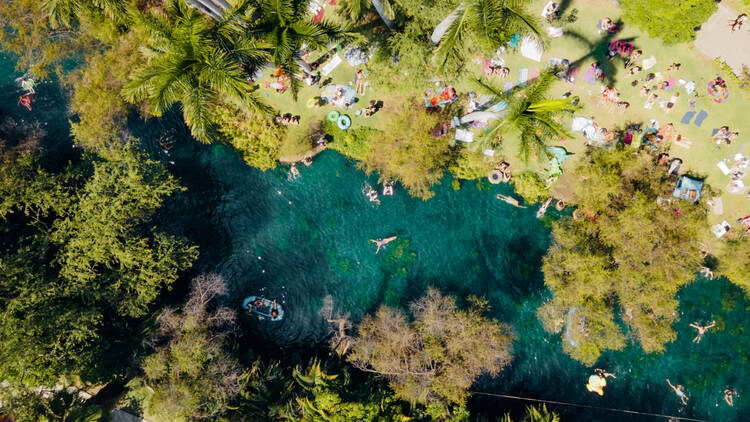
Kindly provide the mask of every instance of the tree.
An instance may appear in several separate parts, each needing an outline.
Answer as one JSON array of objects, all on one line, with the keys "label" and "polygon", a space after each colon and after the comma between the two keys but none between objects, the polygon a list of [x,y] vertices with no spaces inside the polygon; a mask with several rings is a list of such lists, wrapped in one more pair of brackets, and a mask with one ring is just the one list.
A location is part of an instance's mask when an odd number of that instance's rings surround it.
[{"label": "tree", "polygon": [[451,157],[449,143],[442,139],[433,139],[428,131],[447,118],[427,110],[415,101],[408,101],[389,118],[386,129],[378,138],[378,142],[369,142],[367,155],[360,165],[368,173],[375,172],[379,173],[381,181],[395,180],[401,183],[411,195],[426,200],[435,195],[430,188],[441,179]]},{"label": "tree", "polygon": [[131,147],[109,151],[105,159],[93,162],[89,156],[80,164],[51,174],[41,166],[39,154],[25,153],[0,165],[0,264],[0,365],[0,379],[33,386],[50,385],[66,374],[78,375],[85,380],[103,380],[118,368],[114,360],[123,352],[116,344],[131,335],[130,318],[143,315],[151,301],[177,278],[177,274],[188,267],[198,254],[184,239],[162,233],[155,225],[153,215],[168,195],[179,188],[159,163],[147,159]]},{"label": "tree", "polygon": [[184,0],[167,0],[167,17],[154,10],[146,15],[137,15],[137,21],[148,32],[150,39],[148,48],[144,49],[148,64],[136,71],[131,80],[123,89],[124,96],[131,101],[147,100],[148,111],[159,117],[177,103],[181,104],[184,118],[195,138],[203,142],[210,142],[215,125],[211,120],[211,111],[220,101],[232,103],[245,110],[266,112],[270,109],[253,95],[242,64],[249,57],[258,58],[262,53],[256,50],[244,37],[238,27],[237,16],[229,11],[225,20],[215,25],[185,4]]},{"label": "tree", "polygon": [[110,20],[117,22],[124,22],[128,19],[127,0],[47,0],[43,2],[49,16],[50,23],[54,27],[71,27],[76,18],[82,14],[90,14],[102,11]]},{"label": "tree", "polygon": [[744,289],[746,293],[750,291],[750,273],[748,272],[750,268],[750,238],[743,236],[738,238],[728,240],[723,253],[719,256],[718,269],[721,274],[729,279],[730,281]]},{"label": "tree", "polygon": [[284,74],[290,78],[292,91],[295,97],[301,85],[298,75],[300,71],[300,52],[304,45],[308,49],[321,51],[328,50],[332,44],[342,41],[353,36],[346,27],[337,25],[327,21],[314,23],[308,10],[309,2],[304,0],[251,0],[252,4],[243,15],[248,25],[248,34],[254,39],[262,40],[271,57],[271,63],[284,71]]},{"label": "tree", "polygon": [[651,36],[660,38],[668,45],[690,41],[695,39],[695,28],[703,24],[717,9],[717,2],[713,0],[682,0],[678,2],[667,0],[622,0],[621,3],[624,20],[637,26]]},{"label": "tree", "polygon": [[579,181],[575,188],[574,201],[588,217],[580,221],[564,219],[553,226],[553,241],[542,265],[546,283],[554,297],[539,309],[539,315],[546,329],[551,332],[564,331],[563,348],[569,355],[591,366],[598,358],[602,350],[623,348],[625,343],[623,328],[615,319],[617,313],[633,339],[648,353],[664,351],[664,345],[677,336],[670,325],[678,319],[676,293],[693,279],[701,263],[699,239],[700,231],[706,224],[706,215],[703,207],[671,198],[675,179],[667,177],[663,169],[653,166],[653,157],[647,153],[623,149],[612,152],[589,150],[587,158],[575,169],[575,179]]},{"label": "tree", "polygon": [[393,20],[395,17],[394,5],[398,4],[398,0],[344,0],[341,5],[341,12],[346,16],[355,21],[361,21],[366,14],[374,9],[374,10],[389,30],[393,30]]},{"label": "tree", "polygon": [[529,204],[537,204],[550,196],[549,190],[544,181],[538,174],[530,171],[525,171],[513,176],[511,182],[515,191]]},{"label": "tree", "polygon": [[103,161],[94,161],[92,178],[76,192],[76,206],[54,222],[51,240],[60,247],[56,259],[60,266],[59,275],[74,287],[84,301],[104,302],[110,304],[120,316],[141,317],[163,288],[169,286],[182,270],[186,269],[197,256],[197,251],[185,241],[147,226],[166,197],[181,189],[178,183],[159,162],[148,159],[146,155],[130,146],[119,149],[102,151]]},{"label": "tree", "polygon": [[77,115],[77,122],[71,122],[71,130],[77,144],[92,149],[103,147],[112,144],[121,144],[124,137],[122,133],[129,113],[128,104],[122,96],[122,91],[133,68],[140,67],[144,62],[138,50],[145,41],[139,31],[131,31],[119,37],[111,49],[89,55],[84,66],[73,73],[65,83],[73,93],[70,103],[71,111]]},{"label": "tree", "polygon": [[225,105],[214,110],[212,119],[217,123],[218,132],[225,141],[234,147],[248,165],[264,170],[274,168],[280,155],[280,146],[287,134],[286,127],[276,122],[273,117],[263,114],[253,113],[241,110],[231,105]]},{"label": "tree", "polygon": [[467,45],[477,46],[486,52],[493,51],[500,45],[505,44],[513,33],[532,34],[538,37],[541,33],[534,17],[523,10],[522,1],[518,0],[464,0],[438,27],[448,26],[441,35],[437,30],[440,44],[436,51],[436,59],[442,69],[449,63],[462,63],[464,59],[464,51]]},{"label": "tree", "polygon": [[546,148],[551,141],[564,137],[570,137],[560,121],[560,116],[565,113],[571,113],[578,109],[579,97],[548,99],[547,96],[552,83],[556,80],[554,70],[548,70],[526,88],[522,88],[510,99],[505,93],[503,89],[486,80],[475,80],[480,89],[493,97],[491,101],[506,101],[509,105],[503,115],[493,121],[480,139],[482,147],[495,148],[499,139],[517,138],[519,157],[527,161],[533,152],[540,158],[547,156]]},{"label": "tree", "polygon": [[483,299],[472,298],[474,304],[467,310],[458,310],[454,298],[442,295],[437,289],[430,288],[424,297],[409,306],[415,322],[409,323],[405,315],[400,311],[383,306],[372,316],[366,316],[358,326],[359,333],[348,359],[358,369],[384,376],[398,397],[411,402],[463,403],[474,380],[482,373],[497,375],[511,360],[511,344],[514,337],[509,327],[498,323],[483,316],[487,303]]},{"label": "tree", "polygon": [[145,403],[146,413],[158,416],[162,420],[184,421],[216,417],[226,410],[228,402],[239,392],[240,366],[228,351],[229,334],[234,328],[236,312],[224,307],[216,307],[215,300],[227,293],[226,284],[221,276],[210,274],[197,276],[192,282],[188,299],[179,313],[171,309],[164,309],[157,319],[158,327],[153,340],[155,351],[143,360],[142,368],[144,373],[143,379],[135,381],[134,386],[141,382],[154,390]]}]

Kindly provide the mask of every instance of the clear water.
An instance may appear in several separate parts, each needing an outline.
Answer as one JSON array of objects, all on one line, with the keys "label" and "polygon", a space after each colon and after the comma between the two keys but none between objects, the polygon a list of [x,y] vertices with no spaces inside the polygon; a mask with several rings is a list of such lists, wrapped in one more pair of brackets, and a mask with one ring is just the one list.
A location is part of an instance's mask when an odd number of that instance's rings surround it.
[{"label": "clear water", "polygon": [[[535,208],[520,211],[495,199],[495,193],[511,193],[507,186],[494,186],[484,182],[463,182],[459,191],[452,189],[449,175],[435,188],[436,196],[427,202],[411,198],[398,188],[393,197],[381,197],[382,205],[373,207],[361,192],[364,182],[375,183],[341,155],[331,151],[320,154],[310,168],[300,167],[302,178],[288,182],[285,168],[264,172],[246,166],[230,148],[220,145],[200,145],[190,139],[176,114],[158,120],[130,122],[133,134],[141,138],[145,148],[164,161],[188,188],[188,192],[173,197],[161,217],[168,229],[188,236],[202,248],[196,271],[214,271],[223,274],[232,286],[231,304],[237,307],[245,295],[261,293],[282,300],[288,312],[281,323],[245,321],[246,331],[265,345],[273,345],[283,352],[297,348],[321,346],[329,331],[319,311],[330,296],[337,312],[350,314],[355,321],[382,304],[401,306],[420,295],[429,284],[460,297],[475,293],[489,298],[492,316],[513,325],[518,336],[513,363],[497,379],[481,378],[474,388],[479,391],[719,421],[750,421],[750,409],[746,396],[750,396],[750,340],[746,315],[750,305],[741,292],[724,280],[700,280],[681,291],[681,320],[677,325],[678,339],[661,355],[645,355],[637,346],[604,355],[598,366],[618,375],[610,381],[603,398],[587,392],[584,386],[591,371],[562,354],[559,335],[545,334],[534,313],[546,294],[539,265],[549,243],[549,219],[560,217],[553,208],[543,220],[535,219]],[[7,60],[0,63],[3,108],[6,112],[47,122],[55,131],[51,135],[66,138],[65,104],[54,85],[43,85],[32,113],[19,108]],[[667,420],[660,418],[551,405],[568,420],[606,421]],[[476,397],[471,406],[494,414],[526,403],[497,398]],[[168,128],[177,128],[182,137],[169,156],[159,151],[158,139]],[[717,320],[717,327],[698,344],[691,343],[694,333],[689,322]],[[683,407],[663,379],[686,385],[690,405]],[[393,235],[400,237],[377,256],[370,240]],[[740,393],[732,409],[723,402],[722,392],[730,384]]]}]

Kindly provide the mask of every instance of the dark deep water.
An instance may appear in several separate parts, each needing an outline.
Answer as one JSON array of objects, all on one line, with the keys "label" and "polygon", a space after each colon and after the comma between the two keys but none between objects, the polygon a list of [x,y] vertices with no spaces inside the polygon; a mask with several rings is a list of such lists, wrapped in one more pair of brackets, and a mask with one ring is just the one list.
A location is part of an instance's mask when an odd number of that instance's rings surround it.
[{"label": "dark deep water", "polygon": [[[495,193],[509,193],[509,187],[496,187],[484,182],[462,182],[460,191],[453,190],[449,176],[435,190],[437,196],[426,202],[411,198],[398,188],[394,197],[383,197],[381,206],[372,206],[360,191],[365,181],[375,183],[344,157],[330,150],[318,156],[311,168],[300,167],[302,178],[288,182],[285,167],[263,173],[244,164],[230,148],[220,145],[201,145],[190,139],[179,117],[173,114],[157,121],[131,121],[132,133],[140,138],[143,146],[171,169],[189,191],[171,198],[161,218],[176,233],[183,233],[200,246],[201,256],[196,270],[222,273],[232,287],[231,303],[237,307],[244,296],[259,293],[282,300],[288,314],[281,323],[244,321],[248,333],[279,350],[322,347],[328,332],[323,316],[329,310],[357,319],[381,305],[402,306],[420,295],[430,284],[463,298],[470,294],[484,295],[490,300],[492,316],[514,326],[517,336],[514,362],[497,379],[481,378],[473,390],[605,407],[721,421],[750,421],[750,407],[745,396],[750,396],[750,341],[747,314],[750,304],[740,291],[724,280],[699,280],[681,292],[681,321],[677,324],[678,338],[662,355],[646,355],[637,347],[604,355],[597,366],[616,374],[600,397],[587,392],[584,386],[591,371],[562,354],[560,335],[545,334],[534,313],[546,294],[539,265],[549,243],[548,221],[535,219],[536,208],[518,210],[494,199]],[[13,79],[19,76],[7,57],[0,60],[1,111],[18,118],[39,120],[48,126],[48,151],[63,158],[70,155],[65,97],[56,83],[40,84],[31,113],[16,104],[21,91]],[[668,419],[551,405],[567,421],[607,421],[666,420]],[[474,397],[472,408],[496,414],[527,403],[500,398]],[[694,333],[689,322],[717,320],[717,325],[700,344],[691,343]],[[179,143],[167,156],[158,147],[158,138],[169,129],[178,131]],[[683,407],[664,381],[667,377],[686,386],[691,401]],[[393,235],[400,237],[379,254],[368,240]],[[732,409],[723,402],[722,392],[729,385],[740,393]],[[553,209],[546,218],[559,217]]]}]

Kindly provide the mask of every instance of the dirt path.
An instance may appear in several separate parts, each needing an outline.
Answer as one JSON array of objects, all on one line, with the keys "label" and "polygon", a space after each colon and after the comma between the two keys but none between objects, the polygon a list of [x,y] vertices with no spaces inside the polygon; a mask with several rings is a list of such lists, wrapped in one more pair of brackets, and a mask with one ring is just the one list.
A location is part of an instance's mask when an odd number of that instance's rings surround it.
[{"label": "dirt path", "polygon": [[739,14],[727,4],[720,3],[717,10],[701,28],[698,32],[694,44],[699,51],[710,59],[721,57],[736,73],[740,73],[743,65],[750,66],[750,25],[747,21],[741,30],[730,32],[729,22],[734,20]]}]

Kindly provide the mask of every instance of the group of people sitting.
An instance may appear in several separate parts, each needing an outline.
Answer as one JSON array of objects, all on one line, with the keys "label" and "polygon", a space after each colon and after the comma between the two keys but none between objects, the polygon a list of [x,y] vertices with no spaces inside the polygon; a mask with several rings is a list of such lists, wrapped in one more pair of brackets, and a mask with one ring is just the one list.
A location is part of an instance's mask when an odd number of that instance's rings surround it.
[{"label": "group of people sitting", "polygon": [[605,17],[605,18],[600,20],[597,25],[597,29],[599,34],[605,33],[614,34],[618,32],[619,28],[617,24],[612,21],[609,17]]},{"label": "group of people sitting", "polygon": [[359,116],[366,117],[366,118],[371,116],[377,112],[380,108],[381,107],[378,101],[372,100],[371,99],[368,106],[356,111],[355,114]]},{"label": "group of people sitting", "polygon": [[291,124],[294,125],[298,125],[300,121],[300,116],[298,115],[295,116],[290,113],[285,113],[287,114],[277,116],[276,118],[276,122],[281,124],[283,125],[287,125]]},{"label": "group of people sitting", "polygon": [[621,113],[625,111],[629,108],[630,104],[627,102],[622,100],[618,91],[613,87],[607,87],[603,89],[600,99],[599,104],[606,105],[609,113],[613,113],[617,109]]},{"label": "group of people sitting", "polygon": [[731,132],[729,126],[723,126],[717,130],[713,135],[711,140],[719,146],[723,143],[729,146],[733,142],[737,140],[739,133],[735,131],[736,132]]}]

